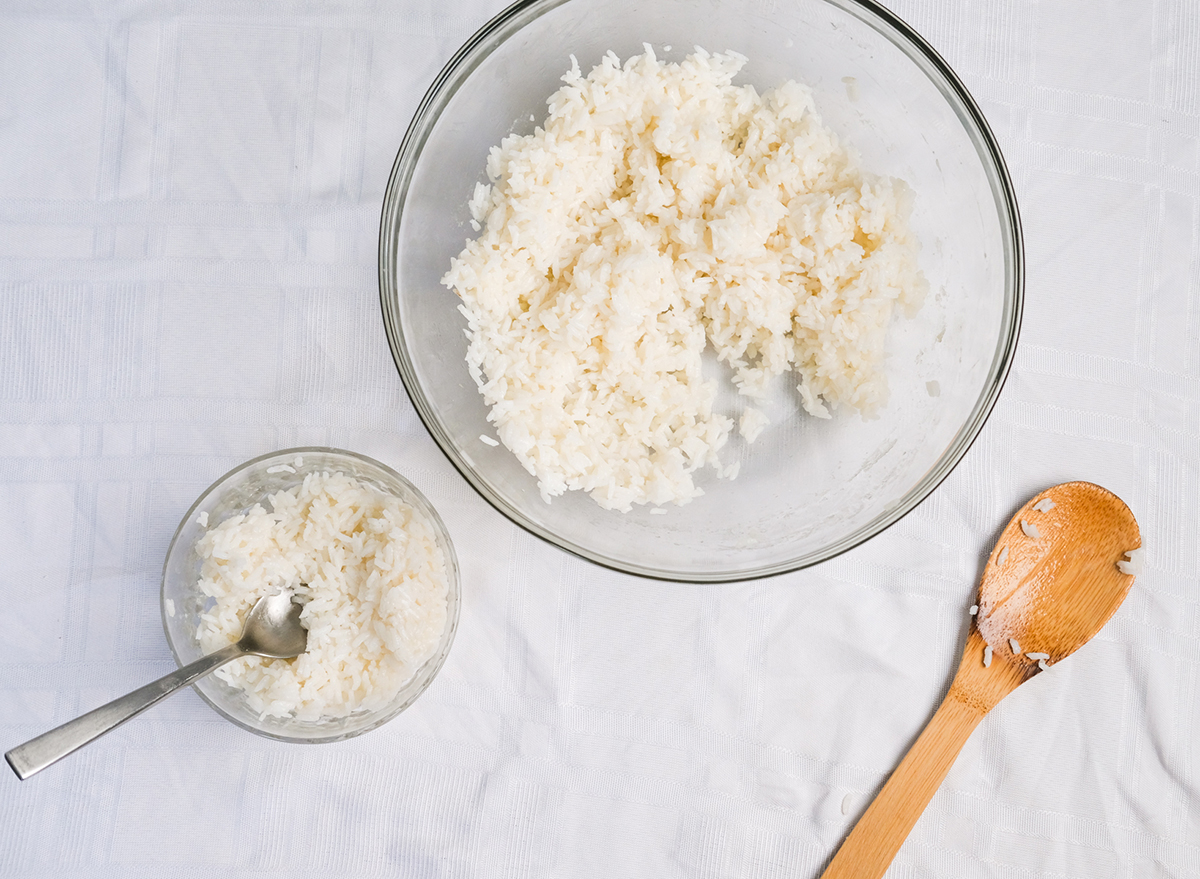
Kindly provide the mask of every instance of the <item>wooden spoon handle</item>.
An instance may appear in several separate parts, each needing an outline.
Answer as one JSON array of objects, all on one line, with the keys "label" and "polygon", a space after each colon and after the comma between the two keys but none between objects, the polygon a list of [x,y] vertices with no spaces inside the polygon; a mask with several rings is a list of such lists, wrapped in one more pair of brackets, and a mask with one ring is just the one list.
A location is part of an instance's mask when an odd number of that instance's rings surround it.
[{"label": "wooden spoon handle", "polygon": [[964,744],[985,713],[960,701],[952,692],[942,703],[916,741],[841,846],[823,874],[821,879],[878,879],[884,875],[899,849],[946,775]]}]

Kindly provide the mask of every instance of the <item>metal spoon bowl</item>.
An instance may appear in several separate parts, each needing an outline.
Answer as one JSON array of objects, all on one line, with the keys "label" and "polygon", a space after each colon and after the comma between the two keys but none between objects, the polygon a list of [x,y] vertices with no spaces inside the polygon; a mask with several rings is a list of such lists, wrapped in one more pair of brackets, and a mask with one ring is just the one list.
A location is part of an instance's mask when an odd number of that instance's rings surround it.
[{"label": "metal spoon bowl", "polygon": [[6,752],[5,759],[19,778],[24,780],[144,711],[162,699],[227,663],[244,655],[256,655],[268,658],[288,659],[305,653],[308,633],[300,620],[301,606],[288,591],[260,598],[249,613],[240,639],[235,643],[195,661],[159,679]]}]

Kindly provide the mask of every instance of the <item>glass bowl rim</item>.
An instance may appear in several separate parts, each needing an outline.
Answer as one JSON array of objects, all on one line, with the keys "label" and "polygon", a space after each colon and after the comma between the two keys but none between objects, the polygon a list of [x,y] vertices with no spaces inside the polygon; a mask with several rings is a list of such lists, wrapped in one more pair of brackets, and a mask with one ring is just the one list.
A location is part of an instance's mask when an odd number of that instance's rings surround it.
[{"label": "glass bowl rim", "polygon": [[410,181],[426,141],[442,111],[478,65],[527,23],[572,0],[518,0],[494,16],[462,44],[438,74],[419,103],[397,151],[381,206],[378,257],[379,299],[389,347],[403,385],[424,426],[451,464],[486,502],[520,528],[569,553],[614,571],[671,582],[718,583],[747,581],[785,574],[824,562],[858,546],[890,527],[918,506],[945,480],[969,450],[992,412],[1013,364],[1023,315],[1025,275],[1023,233],[1015,190],[1000,147],[978,104],[948,62],[911,26],[876,0],[818,0],[855,17],[887,39],[921,69],[953,111],[974,146],[993,194],[1002,237],[1005,278],[1001,330],[984,389],[966,420],[929,471],[897,501],[878,516],[841,539],[806,555],[752,569],[734,569],[706,572],[662,570],[609,557],[567,539],[525,517],[464,460],[442,427],[418,380],[406,346],[396,303],[399,299],[397,243]]},{"label": "glass bowl rim", "polygon": [[424,677],[423,683],[409,697],[373,716],[371,723],[359,729],[323,735],[319,734],[298,736],[259,728],[231,715],[195,683],[190,688],[225,720],[254,734],[278,741],[300,744],[318,744],[345,740],[375,730],[404,711],[429,688],[446,661],[456,636],[461,614],[461,571],[451,536],[435,507],[411,481],[389,466],[367,455],[340,448],[324,446],[302,446],[272,451],[247,460],[222,474],[200,493],[181,518],[164,557],[159,592],[160,615],[165,637],[173,658],[179,667],[184,665],[171,633],[166,607],[166,584],[168,567],[185,526],[194,518],[199,507],[228,479],[265,462],[279,458],[292,458],[309,454],[348,458],[378,469],[398,481],[414,494],[421,513],[430,519],[435,531],[444,543],[445,561],[449,576],[448,597],[452,606],[447,628],[436,652],[414,675]]}]

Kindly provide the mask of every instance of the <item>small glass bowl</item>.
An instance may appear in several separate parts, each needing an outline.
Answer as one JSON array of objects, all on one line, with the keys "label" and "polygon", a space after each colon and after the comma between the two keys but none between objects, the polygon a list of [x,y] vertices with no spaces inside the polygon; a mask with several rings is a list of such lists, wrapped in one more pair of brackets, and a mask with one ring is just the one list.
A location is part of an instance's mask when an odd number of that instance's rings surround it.
[{"label": "small glass bowl", "polygon": [[[197,589],[201,563],[195,549],[198,539],[211,527],[264,501],[269,494],[298,487],[309,473],[339,472],[362,481],[412,506],[429,522],[445,560],[448,582],[446,627],[436,651],[384,709],[357,712],[342,718],[303,721],[292,718],[262,717],[249,707],[244,694],[211,674],[194,683],[195,690],[214,710],[238,726],[266,737],[288,742],[313,743],[343,740],[377,728],[411,705],[428,687],[446,660],[458,625],[460,604],[460,575],[455,552],[445,525],[431,504],[410,482],[383,464],[353,452],[325,447],[300,447],[274,452],[248,461],[221,477],[200,496],[183,518],[173,538],[164,563],[160,602],[164,628],[170,649],[180,667],[205,655],[194,637],[200,616],[214,602]],[[207,513],[207,526],[199,523],[203,513]]]}]

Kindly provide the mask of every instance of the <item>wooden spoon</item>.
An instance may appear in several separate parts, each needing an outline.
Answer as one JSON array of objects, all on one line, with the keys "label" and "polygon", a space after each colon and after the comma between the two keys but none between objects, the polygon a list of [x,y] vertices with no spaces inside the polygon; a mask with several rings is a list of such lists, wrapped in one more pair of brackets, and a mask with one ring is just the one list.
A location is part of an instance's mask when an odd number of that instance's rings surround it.
[{"label": "wooden spoon", "polygon": [[957,674],[943,703],[834,856],[821,879],[878,879],[882,877],[973,730],[997,703],[1021,684],[1065,658],[1094,636],[1121,604],[1135,580],[1124,554],[1142,545],[1135,517],[1119,498],[1099,486],[1081,481],[1057,485],[1031,499],[1006,526],[993,550],[980,583],[978,607]]}]

